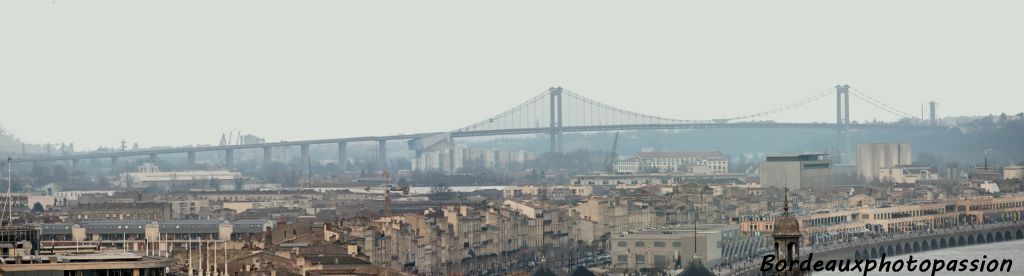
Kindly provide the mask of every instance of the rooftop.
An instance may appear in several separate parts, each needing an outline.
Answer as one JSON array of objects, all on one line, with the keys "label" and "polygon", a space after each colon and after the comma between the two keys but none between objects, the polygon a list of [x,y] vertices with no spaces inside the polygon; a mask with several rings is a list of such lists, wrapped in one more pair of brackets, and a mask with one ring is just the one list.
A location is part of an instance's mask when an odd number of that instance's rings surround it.
[{"label": "rooftop", "polygon": [[215,220],[175,220],[171,221],[167,221],[160,224],[160,229],[161,233],[196,233],[193,231],[202,230],[216,233],[219,229],[219,225],[223,222]]},{"label": "rooftop", "polygon": [[719,151],[703,151],[699,152],[641,152],[636,155],[636,157],[641,158],[722,158],[725,156]]},{"label": "rooftop", "polygon": [[830,155],[825,153],[806,153],[802,154],[793,154],[771,155],[766,157],[767,161],[811,161],[821,160],[823,156]]},{"label": "rooftop", "polygon": [[[688,234],[692,235],[694,231],[694,225],[677,225],[675,226],[668,226],[645,229],[630,231],[630,235],[659,234]],[[738,225],[715,224],[699,224],[697,227],[697,233],[711,233],[725,231],[733,229],[737,229]]]},{"label": "rooftop", "polygon": [[23,264],[11,264],[15,261],[11,258],[7,258],[7,264],[0,266],[0,272],[12,272],[55,271],[94,270],[101,269],[105,270],[120,269],[131,269],[164,268],[171,266],[173,261],[169,259],[130,254],[88,254],[69,256],[22,256]]}]

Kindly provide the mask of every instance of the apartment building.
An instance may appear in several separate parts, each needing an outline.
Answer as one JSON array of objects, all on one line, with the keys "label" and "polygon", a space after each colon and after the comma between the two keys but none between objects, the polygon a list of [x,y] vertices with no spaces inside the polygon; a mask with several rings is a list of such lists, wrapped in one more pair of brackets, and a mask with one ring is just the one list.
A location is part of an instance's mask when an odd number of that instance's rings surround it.
[{"label": "apartment building", "polygon": [[609,271],[615,273],[636,272],[642,269],[659,268],[669,268],[692,259],[696,253],[705,262],[713,264],[721,261],[725,253],[722,249],[725,240],[739,236],[738,226],[734,225],[703,224],[695,226],[688,226],[664,227],[653,229],[634,231],[613,235],[611,239],[611,267]]}]

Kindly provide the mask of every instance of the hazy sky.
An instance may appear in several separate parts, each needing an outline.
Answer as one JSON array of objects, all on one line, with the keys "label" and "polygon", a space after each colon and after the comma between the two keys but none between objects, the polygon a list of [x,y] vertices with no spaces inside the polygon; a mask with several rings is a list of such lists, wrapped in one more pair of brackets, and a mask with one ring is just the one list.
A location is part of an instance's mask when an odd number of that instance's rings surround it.
[{"label": "hazy sky", "polygon": [[[619,1],[231,1],[127,1],[7,0],[0,2],[0,124],[27,142],[76,142],[78,150],[117,145],[123,139],[146,146],[218,143],[221,133],[240,130],[276,141],[452,130],[497,114],[554,86],[562,86],[587,97],[625,109],[679,119],[707,119],[740,115],[784,105],[843,82],[917,116],[923,101],[937,100],[941,116],[1021,112],[1024,101],[1020,82],[1024,76],[1024,1],[707,1],[702,3]],[[835,121],[832,97],[806,108],[769,118],[789,122]],[[892,119],[896,117],[855,100],[851,109],[854,120]]]}]

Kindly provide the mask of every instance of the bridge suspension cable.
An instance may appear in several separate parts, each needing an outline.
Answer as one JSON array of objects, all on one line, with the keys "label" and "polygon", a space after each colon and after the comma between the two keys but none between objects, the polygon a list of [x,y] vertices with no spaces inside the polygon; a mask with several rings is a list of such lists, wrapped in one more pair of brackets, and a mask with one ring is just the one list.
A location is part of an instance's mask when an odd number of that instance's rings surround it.
[{"label": "bridge suspension cable", "polygon": [[821,99],[828,95],[830,95],[835,92],[831,89],[827,89],[811,96],[781,107],[758,113],[723,119],[726,121],[735,121],[767,116],[775,114],[799,107],[816,101]]},{"label": "bridge suspension cable", "polygon": [[[726,123],[731,121],[750,120],[756,118],[762,118],[802,107],[818,101],[837,92],[830,88],[794,102],[761,112],[722,119],[706,120],[683,120],[651,115],[618,108],[599,102],[563,88],[551,88],[511,109],[477,123],[455,130],[456,132],[479,131],[501,131],[512,130],[532,132],[543,131],[548,128],[579,127],[617,127],[627,125],[666,125]],[[856,89],[851,89],[852,94],[867,103],[889,113],[905,118],[916,119],[913,115],[895,108]]]},{"label": "bridge suspension cable", "polygon": [[559,122],[560,127],[625,125],[636,124],[690,124],[711,123],[711,120],[682,120],[650,115],[626,110],[595,101],[568,90],[559,88],[556,96],[551,90],[546,91],[515,107],[487,119],[465,127],[457,129],[456,131],[476,131],[550,128],[552,122]]},{"label": "bridge suspension cable", "polygon": [[[542,109],[543,105],[539,107],[534,105],[538,103],[544,103],[550,93],[546,91],[513,108],[484,120],[476,123],[456,130],[457,131],[490,130],[496,129],[501,127],[524,128],[529,128],[531,122],[536,121],[535,124],[539,125],[539,120],[542,118],[546,111]],[[521,124],[516,124],[517,121]]]},{"label": "bridge suspension cable", "polygon": [[[593,109],[597,108],[597,112],[606,112],[620,117],[606,120],[596,125],[623,124],[683,124],[706,123],[712,123],[708,120],[687,120],[675,119],[645,114],[626,110],[608,105],[588,98],[568,90],[564,90],[563,94],[579,102],[570,101],[570,112],[579,113],[583,115],[578,118],[582,118],[582,122],[586,123],[588,115],[594,116],[586,112],[577,112],[580,111],[588,111],[593,114]],[[583,125],[578,122],[573,122],[573,125]]]},{"label": "bridge suspension cable", "polygon": [[912,119],[921,119],[916,116],[910,114],[888,105],[883,102],[876,99],[860,91],[855,88],[851,88],[852,94],[863,101],[880,109],[889,113],[903,118]]}]

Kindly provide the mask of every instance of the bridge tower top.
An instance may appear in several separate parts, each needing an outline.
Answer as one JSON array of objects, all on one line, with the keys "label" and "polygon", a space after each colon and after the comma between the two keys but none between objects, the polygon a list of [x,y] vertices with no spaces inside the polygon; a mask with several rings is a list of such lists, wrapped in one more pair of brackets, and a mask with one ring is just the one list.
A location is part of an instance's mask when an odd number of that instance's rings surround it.
[{"label": "bridge tower top", "polygon": [[837,125],[842,126],[848,126],[850,122],[849,113],[849,92],[850,86],[846,84],[836,86],[837,100]]},{"label": "bridge tower top", "polygon": [[849,97],[850,86],[847,84],[844,84],[835,86],[837,98],[836,103],[837,104],[836,111],[837,111],[836,124],[838,140],[836,161],[841,162],[848,161],[848,160],[852,154],[849,136],[850,120]]}]

